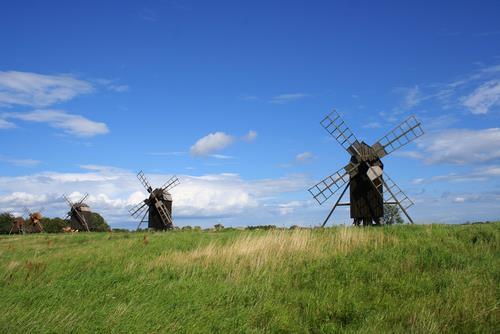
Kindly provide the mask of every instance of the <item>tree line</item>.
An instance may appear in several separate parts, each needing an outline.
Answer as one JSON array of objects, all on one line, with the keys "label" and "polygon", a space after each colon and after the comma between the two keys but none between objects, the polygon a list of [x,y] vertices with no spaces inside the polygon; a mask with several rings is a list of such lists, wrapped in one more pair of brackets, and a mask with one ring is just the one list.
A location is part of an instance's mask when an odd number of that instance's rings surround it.
[{"label": "tree line", "polygon": [[[0,213],[0,234],[8,234],[12,231],[14,233],[20,233],[16,228],[12,229],[13,225],[18,224],[25,226],[25,231],[28,233],[36,233],[41,232],[37,228],[29,225],[29,219],[25,219],[21,217],[16,217],[9,213],[3,212],[5,213]],[[51,233],[60,233],[64,232],[64,228],[70,228],[70,220],[58,218],[47,218],[45,217],[40,220],[44,232]],[[110,227],[103,217],[97,213],[93,212],[90,219],[87,223],[91,232],[102,232],[111,231]]]}]

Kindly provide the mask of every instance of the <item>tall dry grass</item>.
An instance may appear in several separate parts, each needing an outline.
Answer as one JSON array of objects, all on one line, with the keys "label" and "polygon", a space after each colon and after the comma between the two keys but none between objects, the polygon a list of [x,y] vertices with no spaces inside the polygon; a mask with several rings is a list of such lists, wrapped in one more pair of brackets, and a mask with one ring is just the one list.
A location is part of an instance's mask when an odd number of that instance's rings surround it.
[{"label": "tall dry grass", "polygon": [[262,235],[245,234],[225,245],[213,240],[210,244],[185,251],[166,251],[149,262],[149,269],[154,270],[172,266],[187,268],[200,267],[204,269],[215,266],[228,269],[235,274],[243,269],[254,272],[269,268],[279,269],[292,263],[322,258],[334,254],[343,254],[352,252],[362,247],[369,247],[374,249],[397,242],[394,237],[364,229],[343,227],[334,234],[328,234],[313,230],[296,230],[292,231],[282,230],[268,231]]}]

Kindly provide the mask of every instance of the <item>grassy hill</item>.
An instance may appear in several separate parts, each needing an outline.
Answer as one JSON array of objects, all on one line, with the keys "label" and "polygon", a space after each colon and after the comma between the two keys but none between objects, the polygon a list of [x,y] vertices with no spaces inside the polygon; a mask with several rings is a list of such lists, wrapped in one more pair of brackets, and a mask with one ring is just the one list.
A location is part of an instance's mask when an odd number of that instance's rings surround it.
[{"label": "grassy hill", "polygon": [[500,223],[457,226],[391,226],[380,228],[332,228],[320,230],[268,231],[177,231],[165,233],[81,233],[69,235],[0,236],[0,333],[36,332],[197,333],[236,333],[293,332],[297,333],[362,332],[439,333],[443,332],[492,333],[499,330],[500,268]]}]

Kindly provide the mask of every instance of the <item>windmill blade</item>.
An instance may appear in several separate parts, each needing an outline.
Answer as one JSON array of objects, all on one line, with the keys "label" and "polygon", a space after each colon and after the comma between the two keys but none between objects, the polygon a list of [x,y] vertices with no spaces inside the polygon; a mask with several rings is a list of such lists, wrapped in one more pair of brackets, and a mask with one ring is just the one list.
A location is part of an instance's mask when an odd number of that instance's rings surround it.
[{"label": "windmill blade", "polygon": [[155,207],[162,221],[165,226],[168,226],[173,224],[171,216],[163,202],[155,198]]},{"label": "windmill blade", "polygon": [[153,189],[142,170],[137,175],[137,177],[140,181],[144,187],[148,192],[149,193],[151,193]]},{"label": "windmill blade", "polygon": [[87,192],[78,203],[78,204],[82,204],[88,197],[89,196]]},{"label": "windmill blade", "polygon": [[410,116],[404,121],[399,125],[375,143],[372,147],[379,158],[381,158],[404,146],[424,134],[421,124],[414,116]]},{"label": "windmill blade", "polygon": [[382,179],[382,181],[386,189],[391,196],[392,199],[400,204],[400,206],[406,210],[412,206],[414,205],[413,201],[409,198],[395,182],[384,172]]},{"label": "windmill blade", "polygon": [[149,207],[148,207],[144,214],[139,222],[138,227],[137,225],[137,230],[139,229],[142,223],[146,221],[145,218],[146,216],[149,212]]},{"label": "windmill blade", "polygon": [[63,194],[62,196],[70,207],[73,207],[73,205],[72,201],[68,198],[66,194]]},{"label": "windmill blade", "polygon": [[31,210],[29,208],[25,207],[23,208],[26,214],[28,214],[28,216],[31,216],[32,214]]},{"label": "windmill blade", "polygon": [[163,191],[167,191],[171,189],[180,184],[180,182],[178,178],[174,175],[166,182],[162,188]]},{"label": "windmill blade", "polygon": [[352,155],[356,154],[360,155],[357,147],[360,145],[356,137],[339,114],[335,109],[331,113],[326,116],[320,123],[331,136],[346,150]]},{"label": "windmill blade", "polygon": [[136,218],[136,219],[140,217],[143,211],[148,208],[147,204],[143,201],[142,201],[130,209],[129,212],[132,217]]},{"label": "windmill blade", "polygon": [[354,164],[350,163],[332,174],[328,176],[308,190],[314,198],[320,205],[327,201],[330,197],[344,185],[349,181],[351,175],[354,176],[357,170],[358,164]]}]

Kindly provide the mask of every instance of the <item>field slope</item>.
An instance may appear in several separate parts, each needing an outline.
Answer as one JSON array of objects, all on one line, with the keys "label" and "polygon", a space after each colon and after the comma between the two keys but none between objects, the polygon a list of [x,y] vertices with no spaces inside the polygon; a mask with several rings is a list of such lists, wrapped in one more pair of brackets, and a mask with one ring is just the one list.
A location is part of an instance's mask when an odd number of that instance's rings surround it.
[{"label": "field slope", "polygon": [[83,332],[150,333],[259,333],[268,332],[323,333],[340,332],[493,333],[499,330],[500,260],[499,250],[500,223],[457,226],[397,226],[378,228],[331,228],[322,230],[266,231],[178,231],[167,233],[84,233],[67,235],[0,236],[0,333],[48,332],[53,333]]}]

